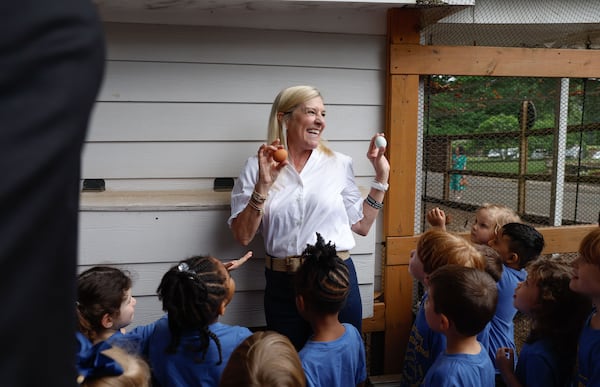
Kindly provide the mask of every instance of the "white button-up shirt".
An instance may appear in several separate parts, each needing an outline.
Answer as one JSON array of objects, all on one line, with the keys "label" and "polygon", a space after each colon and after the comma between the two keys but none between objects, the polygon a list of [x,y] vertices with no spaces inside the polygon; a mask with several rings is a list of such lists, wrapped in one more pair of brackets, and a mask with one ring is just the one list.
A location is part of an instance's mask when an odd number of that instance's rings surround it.
[{"label": "white button-up shirt", "polygon": [[[259,232],[263,234],[266,253],[275,257],[282,257],[300,255],[307,245],[316,243],[316,232],[320,233],[325,241],[334,243],[338,251],[351,249],[356,245],[350,226],[363,218],[362,210],[363,200],[354,180],[352,160],[349,156],[336,152],[331,157],[315,148],[299,175],[291,164],[284,167],[269,191]],[[248,159],[232,190],[231,213],[228,224],[247,206],[258,178],[258,156],[253,156]]]}]

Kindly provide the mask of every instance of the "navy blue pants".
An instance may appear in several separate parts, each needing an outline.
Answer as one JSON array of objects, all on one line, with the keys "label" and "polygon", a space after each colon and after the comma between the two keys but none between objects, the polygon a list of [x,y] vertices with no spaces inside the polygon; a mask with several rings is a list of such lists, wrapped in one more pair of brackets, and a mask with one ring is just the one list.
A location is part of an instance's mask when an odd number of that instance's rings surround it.
[{"label": "navy blue pants", "polygon": [[[310,325],[301,317],[296,308],[293,274],[265,269],[266,286],[264,298],[264,305],[267,329],[276,331],[288,337],[299,351],[312,333]],[[351,258],[344,261],[349,270],[350,280],[350,292],[345,305],[339,315],[339,321],[354,325],[361,333],[362,329],[362,306],[355,267]]]}]

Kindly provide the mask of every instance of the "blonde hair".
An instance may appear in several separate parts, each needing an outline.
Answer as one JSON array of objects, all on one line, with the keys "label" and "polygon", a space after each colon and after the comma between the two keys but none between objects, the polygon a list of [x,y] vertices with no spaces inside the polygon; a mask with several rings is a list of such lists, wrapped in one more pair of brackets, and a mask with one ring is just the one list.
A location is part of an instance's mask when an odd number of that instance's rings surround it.
[{"label": "blonde hair", "polygon": [[423,269],[426,274],[431,274],[435,269],[449,264],[453,264],[484,270],[486,266],[486,262],[481,253],[475,249],[471,243],[461,237],[442,230],[433,229],[422,234],[417,243],[417,254],[423,265]]},{"label": "blonde hair", "polygon": [[600,228],[595,228],[583,238],[580,244],[579,250],[579,254],[582,260],[588,263],[594,264],[600,266]]},{"label": "blonde hair", "polygon": [[274,331],[260,331],[255,333],[242,342],[231,355],[229,361],[222,374],[220,386],[225,387],[229,386],[234,387],[240,386],[255,387],[306,387],[306,379],[298,353],[288,338]]},{"label": "blonde hair", "polygon": [[512,209],[506,206],[497,204],[487,203],[483,203],[476,211],[484,210],[488,211],[489,216],[493,219],[494,223],[493,227],[495,236],[498,232],[505,224],[512,223],[521,223],[522,221],[519,215]]},{"label": "blonde hair", "polygon": [[117,347],[113,347],[102,352],[103,354],[113,359],[120,364],[124,371],[123,374],[115,376],[105,376],[83,381],[81,384],[82,387],[150,387],[151,374],[148,364],[142,359],[137,356],[128,353],[122,349]]},{"label": "blonde hair", "polygon": [[[278,120],[278,113],[284,113],[284,117],[292,112],[300,105],[314,98],[323,98],[319,90],[312,86],[304,85],[299,85],[286,88],[279,92],[272,105],[268,123],[268,129],[267,140],[269,144],[279,138],[283,146],[287,149],[287,134],[283,129],[282,121]],[[333,155],[332,150],[327,147],[321,139],[319,147],[322,151],[328,155]]]}]

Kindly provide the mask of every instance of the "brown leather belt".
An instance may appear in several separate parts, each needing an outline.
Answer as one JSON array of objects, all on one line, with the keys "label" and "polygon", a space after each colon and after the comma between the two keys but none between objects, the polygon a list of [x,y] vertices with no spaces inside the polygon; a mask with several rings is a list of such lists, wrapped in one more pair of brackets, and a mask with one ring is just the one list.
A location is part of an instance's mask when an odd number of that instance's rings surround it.
[{"label": "brown leather belt", "polygon": [[[302,264],[305,259],[301,256],[290,256],[283,258],[279,258],[271,256],[267,254],[265,262],[265,267],[273,271],[282,272],[293,273],[297,271]],[[337,256],[344,260],[350,258],[350,252],[346,250],[344,251],[338,251]]]}]

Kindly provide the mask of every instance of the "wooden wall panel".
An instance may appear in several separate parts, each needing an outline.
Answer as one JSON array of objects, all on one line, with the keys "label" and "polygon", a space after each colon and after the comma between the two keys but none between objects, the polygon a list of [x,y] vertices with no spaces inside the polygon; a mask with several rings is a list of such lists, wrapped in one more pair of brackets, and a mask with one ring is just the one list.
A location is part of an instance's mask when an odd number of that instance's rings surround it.
[{"label": "wooden wall panel", "polygon": [[[134,276],[134,294],[138,299],[135,324],[149,323],[163,314],[154,293],[164,272],[180,259],[196,254],[212,254],[224,260],[239,258],[247,250],[235,242],[226,223],[229,213],[229,193],[207,193],[216,177],[237,177],[248,156],[255,154],[266,135],[266,125],[271,104],[279,89],[296,84],[313,84],[322,91],[328,112],[327,128],[324,134],[333,149],[353,156],[358,184],[368,186],[374,172],[365,155],[370,137],[383,129],[383,93],[385,38],[381,36],[311,33],[223,28],[107,23],[108,60],[105,80],[95,108],[83,155],[83,178],[105,178],[107,191],[102,193],[83,193],[80,217],[80,270],[99,264],[110,264],[129,269]],[[264,280],[264,249],[258,237],[249,247],[256,254],[245,267],[233,273],[239,289],[222,322],[251,326],[264,326],[262,303]],[[366,237],[356,236],[357,245],[352,251],[359,278],[364,317],[372,316],[375,268],[376,228]],[[172,194],[164,191],[197,189],[197,192]],[[336,55],[331,55],[331,47],[336,47]]]},{"label": "wooden wall panel", "polygon": [[[270,103],[237,104],[233,103],[154,103],[150,104],[141,102],[99,102],[95,106],[90,125],[87,142],[204,141],[242,142],[247,141],[266,141],[267,121],[270,110]],[[383,107],[374,105],[327,105],[326,128],[322,136],[328,140],[368,140],[375,131],[383,131]]]},{"label": "wooden wall panel", "polygon": [[201,102],[264,103],[272,103],[277,93],[285,87],[297,84],[309,84],[317,86],[322,93],[326,102],[330,104],[346,104],[369,105],[375,104],[383,98],[382,91],[374,86],[384,82],[384,72],[375,70],[316,68],[298,67],[294,68],[258,65],[175,63],[119,61],[108,61],[105,79],[98,97],[98,101],[153,102]]},{"label": "wooden wall panel", "polygon": [[[227,177],[237,178],[248,157],[256,153],[262,142],[202,142],[183,141],[179,142],[103,142],[87,143],[84,148],[82,162],[82,178],[119,179],[162,178],[204,178]],[[332,149],[353,157],[355,176],[373,176],[373,169],[372,165],[365,155],[369,145],[370,137],[362,141],[334,141],[328,142]]]},{"label": "wooden wall panel", "polygon": [[[80,213],[79,253],[81,265],[91,265],[97,263],[120,263],[127,264],[176,261],[187,256],[209,254],[224,260],[237,259],[250,249],[258,256],[265,256],[261,237],[257,236],[250,246],[245,248],[235,242],[226,221],[230,214],[229,209],[204,211],[138,211],[130,210],[109,212],[101,211],[84,211]],[[357,244],[351,253],[363,255],[372,255],[375,241],[373,235],[365,237],[355,237]],[[367,274],[372,276],[373,268]]]},{"label": "wooden wall panel", "polygon": [[[317,67],[369,69],[379,70],[385,67],[385,37],[381,35],[337,34],[318,34],[306,32],[280,30],[276,31],[253,29],[135,24],[105,23],[106,38],[111,42],[108,48],[107,57],[111,60],[127,60],[202,63],[256,64],[264,64],[272,66]],[[332,47],[335,47],[335,55],[331,55]]]},{"label": "wooden wall panel", "polygon": [[[264,327],[266,324],[263,311],[263,291],[252,291],[236,292],[233,299],[228,306],[225,314],[218,321],[229,324],[251,327]],[[164,314],[161,303],[156,296],[144,296],[136,298],[137,304],[133,323],[127,329],[131,329],[139,325],[144,325],[152,322],[159,318]],[[363,311],[369,309],[369,314],[363,313],[366,319],[371,317],[373,306],[372,296],[373,292],[372,285],[360,285],[361,295],[371,294],[370,299],[362,297]]]}]

